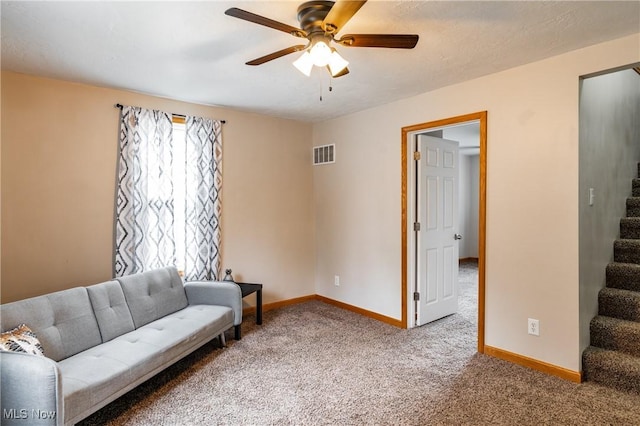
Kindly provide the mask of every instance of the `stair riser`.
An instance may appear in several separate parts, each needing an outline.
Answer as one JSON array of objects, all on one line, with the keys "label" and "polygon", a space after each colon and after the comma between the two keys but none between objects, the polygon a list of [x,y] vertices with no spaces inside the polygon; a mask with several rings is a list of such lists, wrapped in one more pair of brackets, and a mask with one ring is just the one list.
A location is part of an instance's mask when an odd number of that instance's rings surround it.
[{"label": "stair riser", "polygon": [[613,326],[594,320],[591,324],[590,330],[591,346],[595,346],[600,348],[619,351],[634,356],[640,356],[640,329],[636,327],[634,328],[622,325],[615,325]]},{"label": "stair riser", "polygon": [[634,206],[628,206],[626,212],[627,217],[640,217],[640,207]]},{"label": "stair riser", "polygon": [[624,245],[620,245],[616,244],[614,247],[614,261],[618,263],[633,263],[640,264],[640,248],[635,246]]},{"label": "stair riser", "polygon": [[620,263],[636,263],[640,264],[640,252],[636,250],[622,249],[615,249],[614,252],[614,261]]},{"label": "stair riser", "polygon": [[587,363],[583,363],[583,380],[597,383],[601,385],[617,389],[623,391],[640,394],[640,377],[630,376],[621,372],[614,372],[605,370],[596,365],[592,366]]},{"label": "stair riser", "polygon": [[640,198],[629,197],[626,201],[626,209],[627,217],[640,217]]},{"label": "stair riser", "polygon": [[608,267],[606,273],[606,287],[613,288],[635,291],[640,291],[640,268]]},{"label": "stair riser", "polygon": [[599,295],[598,305],[599,315],[631,321],[640,322],[640,305],[636,299],[606,295],[601,291]]},{"label": "stair riser", "polygon": [[640,394],[640,369],[637,361],[631,360],[626,356],[621,357],[606,351],[593,350],[593,348],[587,348],[583,354],[583,380],[588,381],[595,382],[605,386],[612,387],[624,391],[628,391]]},{"label": "stair riser", "polygon": [[640,180],[636,179],[633,180],[632,189],[632,195],[633,197],[637,197],[640,196]]},{"label": "stair riser", "polygon": [[620,223],[620,238],[627,239],[640,239],[640,221],[631,220],[633,221],[622,220]]}]

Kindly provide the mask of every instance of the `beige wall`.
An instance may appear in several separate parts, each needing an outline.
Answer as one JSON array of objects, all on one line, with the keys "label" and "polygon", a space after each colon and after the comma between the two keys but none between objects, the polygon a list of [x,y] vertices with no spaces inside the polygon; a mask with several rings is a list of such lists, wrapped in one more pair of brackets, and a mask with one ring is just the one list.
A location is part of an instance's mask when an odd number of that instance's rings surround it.
[{"label": "beige wall", "polygon": [[223,228],[222,265],[233,269],[236,279],[265,283],[264,302],[268,302],[314,294],[314,242],[311,153],[311,126],[305,123],[240,112],[228,109],[191,104],[129,92],[2,72],[2,134],[1,297],[3,303],[70,287],[95,283],[110,279],[112,275],[113,220],[119,111],[113,106],[117,103],[228,120],[223,129]]},{"label": "beige wall", "polygon": [[[627,37],[314,125],[162,99],[126,92],[6,73],[2,73],[2,302],[64,288],[102,281],[111,277],[113,204],[118,111],[112,107],[116,102],[229,120],[224,129],[223,266],[233,268],[237,278],[266,283],[265,302],[281,300],[315,293],[394,318],[400,318],[400,200],[400,129],[405,126],[484,110],[488,110],[487,276],[486,344],[573,370],[579,370],[578,195],[578,110],[579,76],[640,61],[640,34]],[[315,145],[336,143],[337,163],[310,168],[310,137]],[[526,335],[527,317],[540,319],[540,337]],[[334,275],[340,275],[340,287],[333,286]]]},{"label": "beige wall", "polygon": [[[488,110],[486,301],[486,344],[578,372],[580,363],[579,332],[578,229],[578,116],[579,76],[640,61],[640,34],[628,37],[562,55],[315,125],[313,135],[314,145],[336,143],[337,163],[314,169],[317,248],[316,290],[318,294],[398,319],[401,315],[401,127]],[[540,319],[540,337],[527,335],[527,317]],[[340,288],[333,285],[334,274],[341,275]]]}]

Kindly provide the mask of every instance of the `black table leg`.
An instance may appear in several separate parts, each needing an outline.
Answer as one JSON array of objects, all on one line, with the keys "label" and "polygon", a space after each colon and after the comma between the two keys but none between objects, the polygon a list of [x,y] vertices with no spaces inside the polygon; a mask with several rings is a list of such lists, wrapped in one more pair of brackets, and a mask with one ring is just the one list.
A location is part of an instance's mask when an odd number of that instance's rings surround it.
[{"label": "black table leg", "polygon": [[[262,284],[237,282],[236,284],[240,286],[242,298],[246,297],[255,292],[256,294],[255,320],[257,325],[262,325]],[[235,327],[235,332],[236,340],[241,340],[241,330],[239,325]]]},{"label": "black table leg", "polygon": [[256,299],[256,324],[261,325],[262,323],[262,289],[258,289],[260,290],[257,290]]}]

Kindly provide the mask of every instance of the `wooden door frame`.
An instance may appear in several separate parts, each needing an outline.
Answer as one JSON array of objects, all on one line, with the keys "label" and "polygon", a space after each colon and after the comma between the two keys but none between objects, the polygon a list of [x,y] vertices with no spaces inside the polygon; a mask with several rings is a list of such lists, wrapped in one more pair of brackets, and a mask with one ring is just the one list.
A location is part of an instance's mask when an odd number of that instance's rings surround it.
[{"label": "wooden door frame", "polygon": [[485,352],[485,287],[486,253],[486,192],[487,170],[487,111],[473,113],[424,123],[403,127],[401,134],[401,156],[402,160],[401,193],[401,258],[401,272],[402,322],[404,328],[409,328],[408,311],[408,269],[409,263],[408,252],[408,228],[407,224],[408,216],[408,137],[413,134],[431,129],[440,128],[479,120],[480,127],[479,194],[478,272],[478,322],[477,345],[479,354]]}]

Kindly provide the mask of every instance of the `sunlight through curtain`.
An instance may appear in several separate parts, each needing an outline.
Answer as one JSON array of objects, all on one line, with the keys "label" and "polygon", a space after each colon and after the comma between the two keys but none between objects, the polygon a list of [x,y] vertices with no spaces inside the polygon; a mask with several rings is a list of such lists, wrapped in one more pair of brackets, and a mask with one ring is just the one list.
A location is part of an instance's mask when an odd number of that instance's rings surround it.
[{"label": "sunlight through curtain", "polygon": [[185,280],[217,279],[220,272],[220,222],[221,158],[222,150],[220,121],[196,117],[186,117],[184,131],[176,131],[170,113],[126,106],[121,111],[115,229],[114,276],[122,276],[171,265],[184,269]]},{"label": "sunlight through curtain", "polygon": [[221,240],[219,219],[221,214],[220,192],[222,180],[222,158],[221,121],[204,118],[186,116],[185,195],[185,280],[215,280],[219,278],[221,270],[219,250]]}]

